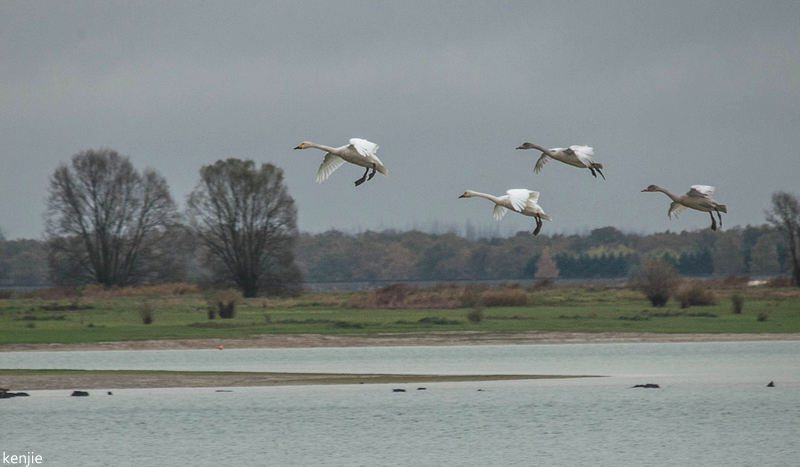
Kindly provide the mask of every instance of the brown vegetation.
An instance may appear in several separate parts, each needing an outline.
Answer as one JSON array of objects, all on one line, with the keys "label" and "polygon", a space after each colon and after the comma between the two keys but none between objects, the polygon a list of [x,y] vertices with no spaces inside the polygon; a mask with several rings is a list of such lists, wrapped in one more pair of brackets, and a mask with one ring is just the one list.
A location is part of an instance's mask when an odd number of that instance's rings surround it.
[{"label": "brown vegetation", "polygon": [[527,292],[517,284],[513,285],[491,286],[480,284],[439,284],[431,286],[419,286],[402,283],[398,283],[375,289],[363,295],[356,295],[348,305],[358,308],[389,309],[399,309],[454,308],[488,306],[517,306],[527,304]]},{"label": "brown vegetation", "polygon": [[776,288],[784,288],[792,286],[791,278],[787,276],[777,276],[767,280],[766,285],[767,287]]},{"label": "brown vegetation", "polygon": [[687,308],[691,306],[706,306],[715,304],[715,295],[703,281],[684,281],[676,289],[674,296],[680,303],[680,308]]},{"label": "brown vegetation", "polygon": [[493,288],[488,290],[481,294],[480,302],[485,306],[491,307],[494,306],[521,306],[527,304],[527,294],[522,288],[506,287],[501,288]]}]

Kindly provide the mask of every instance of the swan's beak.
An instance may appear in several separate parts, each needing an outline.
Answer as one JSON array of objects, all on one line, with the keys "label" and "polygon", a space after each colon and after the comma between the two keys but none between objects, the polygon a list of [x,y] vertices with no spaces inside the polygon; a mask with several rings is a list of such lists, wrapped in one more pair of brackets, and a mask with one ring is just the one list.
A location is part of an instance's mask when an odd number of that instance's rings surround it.
[{"label": "swan's beak", "polygon": [[303,145],[301,144],[297,146],[292,149],[298,150],[299,149],[303,149]]},{"label": "swan's beak", "polygon": [[459,198],[465,198],[466,196],[467,195],[463,194],[458,197]]},{"label": "swan's beak", "polygon": [[646,187],[645,189],[642,189],[641,192],[647,192],[648,191]]},{"label": "swan's beak", "polygon": [[515,149],[526,149],[525,147],[521,145],[521,146],[516,147]]}]

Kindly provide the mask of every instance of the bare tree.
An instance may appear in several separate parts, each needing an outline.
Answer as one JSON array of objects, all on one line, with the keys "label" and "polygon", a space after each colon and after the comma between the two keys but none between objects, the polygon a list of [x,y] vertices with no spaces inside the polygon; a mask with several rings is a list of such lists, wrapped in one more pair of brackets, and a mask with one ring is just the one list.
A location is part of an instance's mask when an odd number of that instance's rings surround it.
[{"label": "bare tree", "polygon": [[160,258],[158,246],[167,228],[177,220],[176,210],[165,179],[152,169],[146,169],[141,173],[134,169],[128,158],[108,149],[83,151],[73,156],[69,165],[61,163],[50,178],[46,217],[46,230],[48,257],[52,278],[58,283],[75,283],[94,281],[107,286],[137,284],[147,273],[148,265],[152,266],[155,256]]},{"label": "bare tree", "polygon": [[294,262],[294,244],[298,236],[295,205],[284,184],[282,170],[270,164],[262,164],[258,170],[253,161],[230,158],[200,168],[201,180],[188,198],[187,212],[197,236],[207,249],[216,278],[232,281],[242,292],[245,297],[254,297],[260,292],[271,294],[281,293],[297,287],[300,279],[299,271]]},{"label": "bare tree", "polygon": [[800,201],[795,194],[779,191],[772,194],[772,209],[766,212],[766,220],[777,228],[785,236],[789,249],[792,266],[792,283],[797,286],[800,286],[800,259],[798,256],[798,242],[800,242]]},{"label": "bare tree", "polygon": [[540,279],[553,279],[557,278],[559,274],[559,270],[555,262],[552,258],[549,245],[544,249],[537,263],[535,278]]}]

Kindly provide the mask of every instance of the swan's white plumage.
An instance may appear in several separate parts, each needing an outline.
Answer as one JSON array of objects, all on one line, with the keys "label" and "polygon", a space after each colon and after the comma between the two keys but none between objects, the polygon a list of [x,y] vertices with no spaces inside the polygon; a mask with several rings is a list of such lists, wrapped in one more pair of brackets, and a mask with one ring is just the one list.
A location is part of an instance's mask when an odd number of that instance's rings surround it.
[{"label": "swan's white plumage", "polygon": [[345,163],[345,160],[338,156],[334,154],[330,153],[326,153],[321,164],[318,169],[316,176],[316,182],[320,183],[325,180],[337,169]]},{"label": "swan's white plumage", "polygon": [[672,201],[667,212],[669,218],[677,218],[682,211],[688,208],[704,212],[709,212],[712,220],[711,230],[717,230],[717,225],[713,215],[715,211],[721,227],[722,223],[721,213],[727,213],[727,206],[719,203],[712,199],[711,196],[715,191],[714,187],[706,185],[692,185],[689,191],[682,195],[675,194],[664,188],[654,185],[650,185],[640,191],[645,192],[661,192],[668,196]]},{"label": "swan's white plumage", "polygon": [[499,196],[478,192],[471,190],[467,190],[458,198],[481,197],[490,200],[495,204],[492,215],[494,219],[500,221],[510,209],[520,214],[536,218],[536,227],[532,234],[537,235],[542,227],[542,220],[546,220],[550,221],[551,219],[537,203],[539,197],[539,193],[535,191],[526,189],[508,189],[505,195]]},{"label": "swan's white plumage", "polygon": [[715,187],[711,186],[703,185],[692,185],[689,191],[688,191],[687,195],[693,197],[699,197],[708,198],[712,196],[715,191]]},{"label": "swan's white plumage", "polygon": [[591,167],[594,162],[591,156],[594,156],[593,148],[588,146],[578,145],[573,145],[568,148],[586,167]]},{"label": "swan's white plumage", "polygon": [[531,200],[535,206],[538,200],[539,194],[538,192],[526,189],[509,189],[506,193],[513,209],[518,212],[523,212]]},{"label": "swan's white plumage", "polygon": [[505,215],[507,213],[508,209],[498,204],[496,204],[493,209],[493,219],[497,221],[501,220]]},{"label": "swan's white plumage", "polygon": [[[378,145],[367,140],[359,138],[350,138],[349,144],[339,147],[333,147],[319,144],[308,141],[303,141],[293,149],[317,148],[326,152],[322,162],[318,169],[315,180],[319,183],[325,180],[336,170],[346,162],[365,168],[374,170],[369,177],[370,180],[376,171],[384,175],[388,175],[388,171],[376,154],[378,149]],[[358,180],[356,186],[366,181],[365,176]]]},{"label": "swan's white plumage", "polygon": [[379,158],[377,156],[377,151],[379,147],[377,144],[364,139],[358,138],[351,138],[349,141],[350,145],[361,155],[369,159],[372,159],[377,162],[381,165],[383,165]]},{"label": "swan's white plumage", "polygon": [[671,219],[677,219],[680,213],[687,209],[687,206],[684,205],[677,202],[672,202],[668,210],[668,217]]},{"label": "swan's white plumage", "polygon": [[542,153],[535,165],[534,170],[535,173],[539,173],[542,169],[544,165],[548,162],[550,158],[547,154],[543,153]]}]

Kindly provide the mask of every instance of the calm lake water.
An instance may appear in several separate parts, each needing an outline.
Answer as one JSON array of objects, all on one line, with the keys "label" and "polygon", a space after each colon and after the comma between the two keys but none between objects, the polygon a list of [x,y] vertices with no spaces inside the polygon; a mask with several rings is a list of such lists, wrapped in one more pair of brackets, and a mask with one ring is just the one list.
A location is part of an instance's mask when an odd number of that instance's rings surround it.
[{"label": "calm lake water", "polygon": [[[679,465],[800,465],[800,342],[749,342],[737,343],[602,344],[503,346],[411,347],[157,351],[42,352],[0,353],[0,368],[171,369],[468,374],[508,373],[606,375],[602,378],[453,383],[411,384],[229,388],[233,392],[215,392],[219,388],[113,390],[113,397],[94,390],[89,398],[68,398],[69,391],[31,391],[31,397],[0,400],[0,451],[23,454],[32,451],[43,456],[45,465],[60,466],[186,465],[199,466],[242,465]],[[662,389],[630,389],[638,383],[658,383]],[[776,388],[764,387],[774,379]],[[397,386],[408,392],[394,393]]]}]

